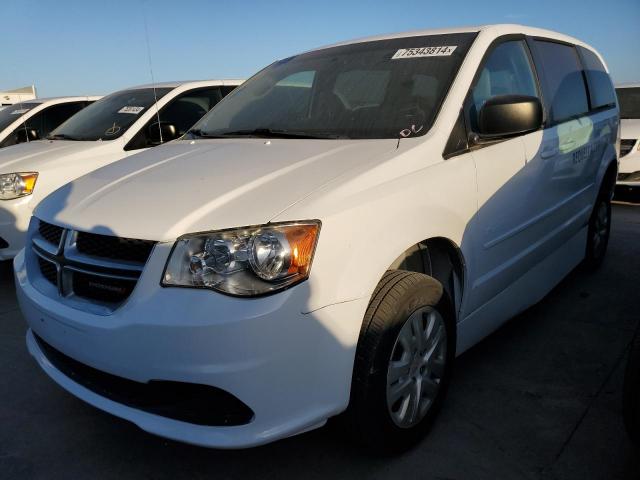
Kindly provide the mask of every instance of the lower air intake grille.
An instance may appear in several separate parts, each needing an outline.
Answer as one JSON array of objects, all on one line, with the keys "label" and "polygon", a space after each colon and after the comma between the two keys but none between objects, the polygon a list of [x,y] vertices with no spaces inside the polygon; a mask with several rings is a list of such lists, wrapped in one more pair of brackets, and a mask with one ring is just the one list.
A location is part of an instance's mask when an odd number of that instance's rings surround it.
[{"label": "lower air intake grille", "polygon": [[101,396],[122,404],[150,413],[188,423],[207,426],[230,426],[247,424],[253,419],[254,413],[248,406],[229,392],[212,386],[182,382],[153,380],[147,383],[141,383],[120,377],[101,371],[79,362],[65,355],[34,334],[39,347],[53,366],[73,381]]}]

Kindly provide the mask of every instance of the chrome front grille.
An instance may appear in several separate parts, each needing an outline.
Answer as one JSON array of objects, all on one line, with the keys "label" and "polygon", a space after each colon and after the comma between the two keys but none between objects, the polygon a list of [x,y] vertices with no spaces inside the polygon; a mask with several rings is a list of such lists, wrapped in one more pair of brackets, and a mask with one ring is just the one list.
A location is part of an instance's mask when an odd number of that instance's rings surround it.
[{"label": "chrome front grille", "polygon": [[56,264],[52,262],[41,257],[38,257],[38,263],[41,273],[45,279],[54,285],[57,285],[58,280],[57,279],[57,268]]},{"label": "chrome front grille", "polygon": [[117,260],[123,260],[131,262],[145,263],[153,248],[154,242],[142,240],[108,236],[84,232],[78,232],[76,241],[76,245],[78,252],[92,256]]},{"label": "chrome front grille", "polygon": [[64,228],[41,221],[40,222],[38,228],[39,233],[45,240],[53,245],[58,246],[61,240]]},{"label": "chrome front grille", "polygon": [[128,298],[134,289],[155,244],[153,241],[131,239],[65,229],[36,219],[40,223],[34,232],[31,241],[31,249],[35,256],[39,273],[50,291],[53,285],[58,296],[70,299],[78,299],[105,306],[112,311]]}]

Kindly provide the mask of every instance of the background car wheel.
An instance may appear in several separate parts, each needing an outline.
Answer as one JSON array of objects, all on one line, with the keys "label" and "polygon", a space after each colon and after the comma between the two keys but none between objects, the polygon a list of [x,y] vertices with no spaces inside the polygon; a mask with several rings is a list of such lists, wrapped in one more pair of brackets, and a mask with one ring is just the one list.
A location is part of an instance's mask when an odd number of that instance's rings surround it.
[{"label": "background car wheel", "polygon": [[634,442],[640,443],[640,327],[635,335],[626,369],[623,396],[623,410],[625,425],[629,435]]},{"label": "background car wheel", "polygon": [[605,257],[610,234],[611,222],[611,191],[607,188],[603,188],[598,196],[592,212],[588,227],[588,236],[584,264],[589,270],[594,270],[600,267]]},{"label": "background car wheel", "polygon": [[350,404],[348,412],[354,431],[361,442],[381,452],[392,453],[405,450],[421,439],[428,431],[442,403],[450,380],[455,352],[455,322],[450,302],[439,282],[425,274],[397,270],[386,272],[373,294],[364,319],[356,352]]}]

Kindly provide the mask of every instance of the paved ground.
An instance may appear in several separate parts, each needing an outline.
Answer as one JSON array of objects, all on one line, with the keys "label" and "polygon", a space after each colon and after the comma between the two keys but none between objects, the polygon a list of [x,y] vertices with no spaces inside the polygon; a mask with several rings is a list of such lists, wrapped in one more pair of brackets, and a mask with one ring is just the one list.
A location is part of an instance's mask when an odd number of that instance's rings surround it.
[{"label": "paved ground", "polygon": [[130,424],[91,408],[54,385],[28,356],[24,343],[25,325],[17,309],[9,264],[0,264],[0,478],[120,479],[241,478],[356,478],[516,479],[640,479],[640,453],[626,438],[621,421],[620,397],[624,364],[631,336],[639,319],[638,290],[640,283],[640,206],[616,205],[609,255],[603,269],[595,275],[575,271],[544,300],[515,319],[457,360],[455,379],[445,407],[431,435],[418,448],[396,459],[372,457],[350,446],[333,426],[257,449],[228,452],[210,450],[174,443],[146,434]]}]

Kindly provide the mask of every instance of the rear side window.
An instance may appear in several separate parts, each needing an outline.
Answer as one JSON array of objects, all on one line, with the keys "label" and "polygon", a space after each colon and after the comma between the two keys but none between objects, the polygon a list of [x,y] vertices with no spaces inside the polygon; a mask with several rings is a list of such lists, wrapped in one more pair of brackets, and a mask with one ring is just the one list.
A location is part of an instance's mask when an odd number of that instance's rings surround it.
[{"label": "rear side window", "polygon": [[581,47],[577,47],[582,57],[590,95],[591,108],[594,109],[615,105],[615,91],[609,75],[604,66],[595,53],[588,49]]},{"label": "rear side window", "polygon": [[535,40],[537,55],[536,62],[542,71],[542,84],[545,100],[548,104],[552,122],[557,123],[581,115],[586,114],[589,110],[588,99],[581,64],[574,48],[568,45],[547,41]]}]

